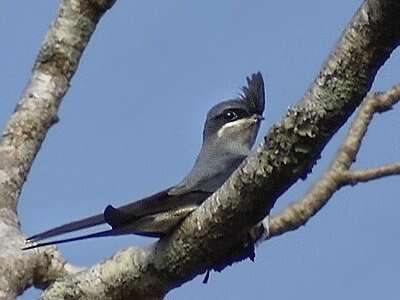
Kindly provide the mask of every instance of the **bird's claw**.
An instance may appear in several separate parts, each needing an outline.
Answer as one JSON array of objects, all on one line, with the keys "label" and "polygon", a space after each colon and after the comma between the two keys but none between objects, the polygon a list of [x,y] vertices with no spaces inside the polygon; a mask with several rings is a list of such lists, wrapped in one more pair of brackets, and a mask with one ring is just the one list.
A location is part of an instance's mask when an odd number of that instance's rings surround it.
[{"label": "bird's claw", "polygon": [[253,242],[255,242],[259,243],[270,238],[269,217],[269,215],[267,216],[249,231],[251,239],[252,237]]}]

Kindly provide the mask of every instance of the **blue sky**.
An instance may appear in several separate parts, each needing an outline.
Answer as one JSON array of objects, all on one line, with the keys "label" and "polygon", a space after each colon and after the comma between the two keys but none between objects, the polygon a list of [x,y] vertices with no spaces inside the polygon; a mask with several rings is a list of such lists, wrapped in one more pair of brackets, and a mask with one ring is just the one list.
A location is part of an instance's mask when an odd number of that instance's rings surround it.
[{"label": "blue sky", "polygon": [[[202,126],[208,109],[220,101],[237,95],[248,74],[260,70],[265,77],[267,98],[266,119],[260,131],[261,136],[275,122],[279,121],[288,107],[296,102],[310,85],[345,26],[362,1],[295,1],[214,1],[119,1],[100,23],[82,58],[78,71],[60,109],[60,122],[51,129],[33,166],[21,196],[19,213],[24,231],[30,234],[101,211],[108,204],[117,205],[140,198],[177,183],[191,167],[201,143]],[[262,244],[257,250],[255,263],[245,261],[228,268],[222,273],[212,273],[208,284],[203,286],[201,276],[170,293],[167,299],[276,299],[388,299],[397,299],[400,270],[400,240],[398,188],[399,178],[393,177],[350,188],[345,188],[336,194],[328,205],[303,228]],[[47,0],[19,2],[10,0],[0,2],[0,34],[2,38],[2,54],[0,58],[1,99],[0,123],[4,126],[26,84],[38,49],[58,6],[58,1]],[[390,112],[376,117],[369,131],[355,167],[368,167],[399,160],[400,135],[399,106]],[[70,262],[79,265],[91,265],[130,245],[150,245],[153,239],[131,236],[84,241],[58,247]],[[337,134],[324,152],[320,162],[306,182],[299,182],[279,199],[274,213],[299,198],[328,165],[346,129]],[[373,88],[383,90],[400,81],[400,54],[397,50],[378,74]],[[31,290],[20,299],[31,299],[39,295],[38,291]]]}]

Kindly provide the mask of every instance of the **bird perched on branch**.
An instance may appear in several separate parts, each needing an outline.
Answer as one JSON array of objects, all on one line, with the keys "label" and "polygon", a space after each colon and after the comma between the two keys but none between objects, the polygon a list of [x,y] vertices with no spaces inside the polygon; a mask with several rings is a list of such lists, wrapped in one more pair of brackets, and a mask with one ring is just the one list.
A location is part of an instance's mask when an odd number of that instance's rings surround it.
[{"label": "bird perched on branch", "polygon": [[[23,250],[49,245],[97,237],[133,234],[154,237],[160,237],[168,233],[178,225],[185,217],[202,203],[223,184],[226,180],[248,155],[256,139],[265,105],[265,95],[262,74],[258,72],[247,78],[247,86],[243,86],[241,95],[236,98],[222,102],[212,107],[208,113],[204,127],[202,146],[192,169],[186,177],[179,183],[158,193],[129,204],[116,208],[110,205],[106,207],[103,213],[62,225],[27,238],[28,245]],[[37,242],[67,233],[99,225],[105,223],[109,224],[111,229],[91,234],[70,238],[39,243]]]}]

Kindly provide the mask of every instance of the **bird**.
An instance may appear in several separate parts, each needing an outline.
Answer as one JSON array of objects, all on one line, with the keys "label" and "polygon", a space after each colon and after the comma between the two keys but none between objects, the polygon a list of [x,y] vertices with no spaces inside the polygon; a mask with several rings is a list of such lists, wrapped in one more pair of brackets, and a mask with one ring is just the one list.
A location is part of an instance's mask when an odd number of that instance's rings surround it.
[{"label": "bird", "polygon": [[[170,232],[189,214],[199,206],[222,185],[249,154],[255,142],[263,116],[265,101],[264,81],[261,72],[256,72],[246,78],[247,85],[243,86],[240,94],[236,97],[219,103],[212,107],[207,114],[203,132],[203,139],[200,151],[190,172],[177,184],[145,198],[116,208],[109,204],[102,213],[56,227],[27,238],[23,250],[81,240],[90,238],[131,234],[160,238]],[[41,242],[44,240],[68,233],[103,224],[106,223],[112,227],[107,230],[70,238]]]}]

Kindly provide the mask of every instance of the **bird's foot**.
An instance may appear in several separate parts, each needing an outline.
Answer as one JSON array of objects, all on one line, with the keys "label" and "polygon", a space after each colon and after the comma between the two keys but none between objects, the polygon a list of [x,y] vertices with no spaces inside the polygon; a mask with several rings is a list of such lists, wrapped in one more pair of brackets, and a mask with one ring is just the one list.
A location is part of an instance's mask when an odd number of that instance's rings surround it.
[{"label": "bird's foot", "polygon": [[269,239],[270,235],[269,222],[269,215],[267,216],[255,226],[252,228],[251,229],[249,233],[254,243],[259,243],[265,240]]}]

